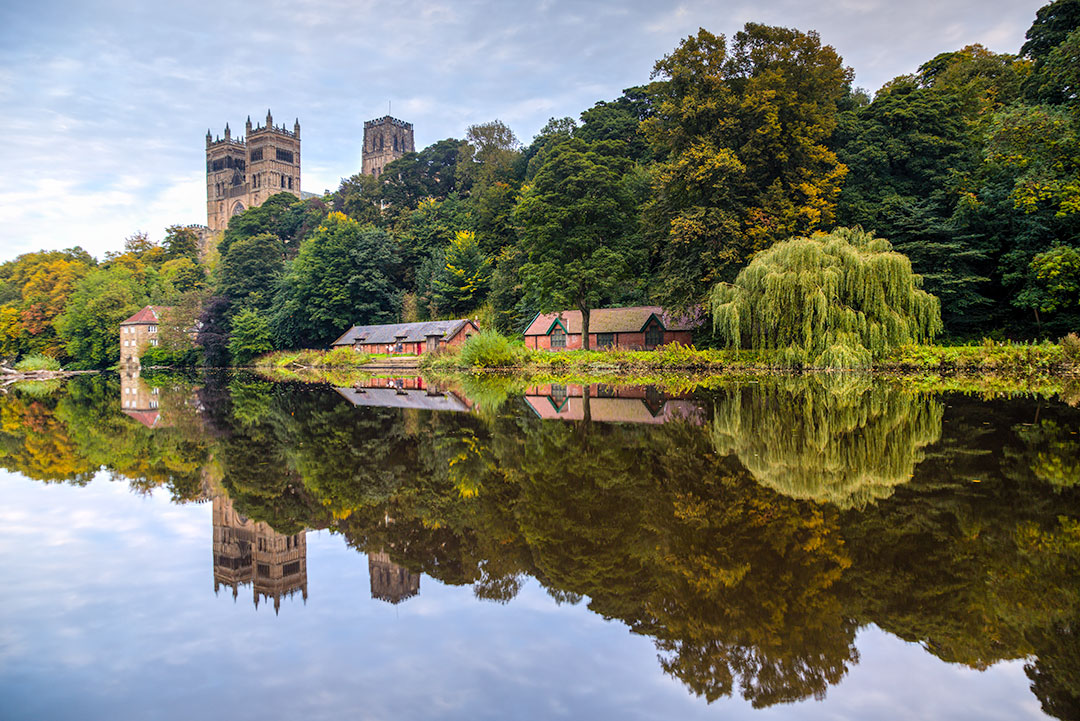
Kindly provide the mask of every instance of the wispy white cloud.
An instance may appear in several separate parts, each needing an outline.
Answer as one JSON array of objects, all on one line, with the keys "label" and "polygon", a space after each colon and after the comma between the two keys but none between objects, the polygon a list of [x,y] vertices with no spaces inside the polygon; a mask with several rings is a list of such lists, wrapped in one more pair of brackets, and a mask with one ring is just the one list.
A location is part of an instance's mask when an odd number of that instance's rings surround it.
[{"label": "wispy white cloud", "polygon": [[372,0],[277,0],[262,5],[256,22],[241,4],[200,1],[178,4],[79,3],[72,0],[45,0],[33,6],[10,4],[0,10],[0,95],[7,146],[0,168],[0,214],[4,219],[0,261],[40,246],[63,247],[79,237],[95,255],[118,247],[124,237],[141,228],[154,233],[173,222],[205,222],[203,136],[208,126],[219,134],[227,121],[238,130],[249,113],[259,120],[269,105],[280,123],[298,116],[303,126],[305,188],[324,189],[359,170],[363,121],[384,114],[389,100],[396,114],[414,123],[418,146],[463,133],[468,124],[502,118],[527,142],[551,116],[570,116],[648,80],[652,64],[700,26],[730,36],[749,20],[819,31],[857,71],[856,83],[872,90],[941,52],[979,41],[998,51],[1015,51],[1042,0],[913,0],[905,5],[875,0],[841,0],[823,5],[787,0],[740,3],[686,0],[670,6],[645,0],[546,1],[530,5],[489,0],[410,0],[390,5]]}]

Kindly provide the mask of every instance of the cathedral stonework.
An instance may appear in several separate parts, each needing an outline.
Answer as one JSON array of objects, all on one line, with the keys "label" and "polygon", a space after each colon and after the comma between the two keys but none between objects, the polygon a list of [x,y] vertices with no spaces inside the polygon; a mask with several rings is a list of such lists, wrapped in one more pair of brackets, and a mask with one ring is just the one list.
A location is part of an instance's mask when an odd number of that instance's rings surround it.
[{"label": "cathedral stonework", "polygon": [[410,152],[415,152],[413,129],[413,124],[388,116],[365,122],[364,129],[364,143],[362,157],[362,173],[376,177],[380,176],[384,166]]},{"label": "cathedral stonework", "polygon": [[206,137],[207,187],[207,225],[212,233],[221,233],[227,226],[230,218],[243,210],[260,205],[272,195],[285,191],[301,198],[300,126],[297,118],[292,131],[273,125],[272,115],[268,109],[265,125],[253,125],[249,116],[246,123],[244,138],[233,138],[229,126],[225,127],[224,138],[213,138],[208,129]]}]

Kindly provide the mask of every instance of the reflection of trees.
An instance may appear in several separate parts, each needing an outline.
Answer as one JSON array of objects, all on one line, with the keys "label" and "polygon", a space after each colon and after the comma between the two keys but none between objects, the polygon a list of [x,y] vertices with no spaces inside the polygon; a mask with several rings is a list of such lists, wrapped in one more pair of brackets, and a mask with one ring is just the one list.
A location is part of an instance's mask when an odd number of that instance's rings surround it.
[{"label": "reflection of trees", "polygon": [[[1080,611],[1075,569],[1080,568],[1080,489],[1070,475],[1077,412],[1062,406],[1035,409],[1029,400],[988,405],[953,396],[939,402],[845,376],[837,380],[778,378],[720,397],[710,429],[674,421],[661,426],[543,422],[514,402],[480,414],[351,407],[329,389],[206,379],[199,394],[204,411],[166,409],[169,424],[151,431],[118,412],[115,383],[100,378],[68,383],[59,397],[33,398],[15,393],[0,398],[0,463],[38,478],[85,478],[100,465],[149,487],[165,484],[178,499],[194,497],[185,484],[202,472],[221,481],[239,512],[283,532],[326,526],[362,551],[384,551],[392,562],[450,584],[470,584],[478,597],[505,603],[515,597],[526,574],[535,578],[561,603],[588,599],[589,609],[654,639],[663,669],[709,700],[737,692],[759,707],[823,694],[859,659],[853,642],[858,627],[873,623],[949,662],[984,668],[1004,658],[1027,658],[1032,687],[1050,714],[1073,716],[1078,692],[1075,621]],[[171,404],[192,394],[179,384],[161,397]]]},{"label": "reflection of trees", "polygon": [[1064,720],[1080,718],[1080,618],[1074,617],[1053,625],[1044,632],[1039,644],[1038,657],[1025,665],[1025,671],[1031,682],[1031,690],[1039,700],[1045,713],[1056,718]]},{"label": "reflection of trees", "polygon": [[786,498],[755,484],[738,464],[712,456],[707,435],[690,424],[671,423],[656,429],[613,425],[577,426],[536,422],[525,428],[521,462],[503,466],[522,491],[515,512],[533,555],[537,574],[548,586],[590,597],[590,609],[628,623],[634,631],[655,637],[664,669],[710,700],[729,694],[737,682],[742,694],[758,707],[824,693],[828,685],[838,681],[857,658],[853,645],[855,626],[842,615],[842,606],[831,589],[848,564],[835,523],[835,513]]},{"label": "reflection of trees", "polygon": [[833,503],[843,508],[858,507],[890,495],[895,487],[909,480],[925,446],[936,442],[941,435],[942,405],[926,396],[907,393],[862,374],[816,375],[801,377],[766,378],[733,391],[717,400],[712,427],[713,444],[719,454],[736,454],[758,481],[790,497]]},{"label": "reflection of trees", "polygon": [[1018,449],[1010,454],[1016,477],[1030,477],[1050,484],[1056,488],[1062,489],[1080,486],[1080,439],[1073,427],[1052,418],[1042,418],[1032,423],[1016,426],[1015,431],[1022,444]]}]

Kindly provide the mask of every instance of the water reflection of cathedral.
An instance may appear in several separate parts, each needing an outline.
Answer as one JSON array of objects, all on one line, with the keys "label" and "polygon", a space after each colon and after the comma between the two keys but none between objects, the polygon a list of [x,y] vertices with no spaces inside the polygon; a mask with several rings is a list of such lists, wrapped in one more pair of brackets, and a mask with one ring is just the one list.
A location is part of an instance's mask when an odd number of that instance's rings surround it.
[{"label": "water reflection of cathedral", "polygon": [[237,513],[228,497],[221,493],[213,495],[213,549],[215,594],[223,585],[231,588],[236,599],[240,586],[252,585],[254,603],[257,608],[261,600],[273,600],[275,614],[279,609],[282,598],[290,597],[299,592],[306,602],[307,596],[306,531],[288,535],[275,532],[266,522],[255,522]]},{"label": "water reflection of cathedral", "polygon": [[388,602],[395,605],[415,596],[419,593],[420,575],[412,572],[407,569],[392,562],[385,552],[368,554],[371,598]]}]

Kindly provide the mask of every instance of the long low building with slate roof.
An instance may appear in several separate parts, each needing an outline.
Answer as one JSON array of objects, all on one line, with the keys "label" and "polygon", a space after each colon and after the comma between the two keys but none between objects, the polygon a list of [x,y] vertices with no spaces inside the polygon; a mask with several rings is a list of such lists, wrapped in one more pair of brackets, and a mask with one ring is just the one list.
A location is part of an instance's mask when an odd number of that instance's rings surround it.
[{"label": "long low building with slate roof", "polygon": [[352,347],[359,351],[381,354],[420,354],[434,352],[461,345],[471,335],[479,332],[477,325],[470,319],[363,326],[354,326],[333,342],[332,347]]},{"label": "long low building with slate roof", "polygon": [[[699,317],[675,318],[658,306],[639,306],[635,307],[596,309],[591,311],[589,332],[590,349],[616,348],[632,350],[649,349],[676,342],[688,346],[692,344],[693,330],[702,323]],[[561,350],[582,348],[582,313],[576,309],[556,313],[538,314],[524,331],[525,346],[532,349]]]}]

